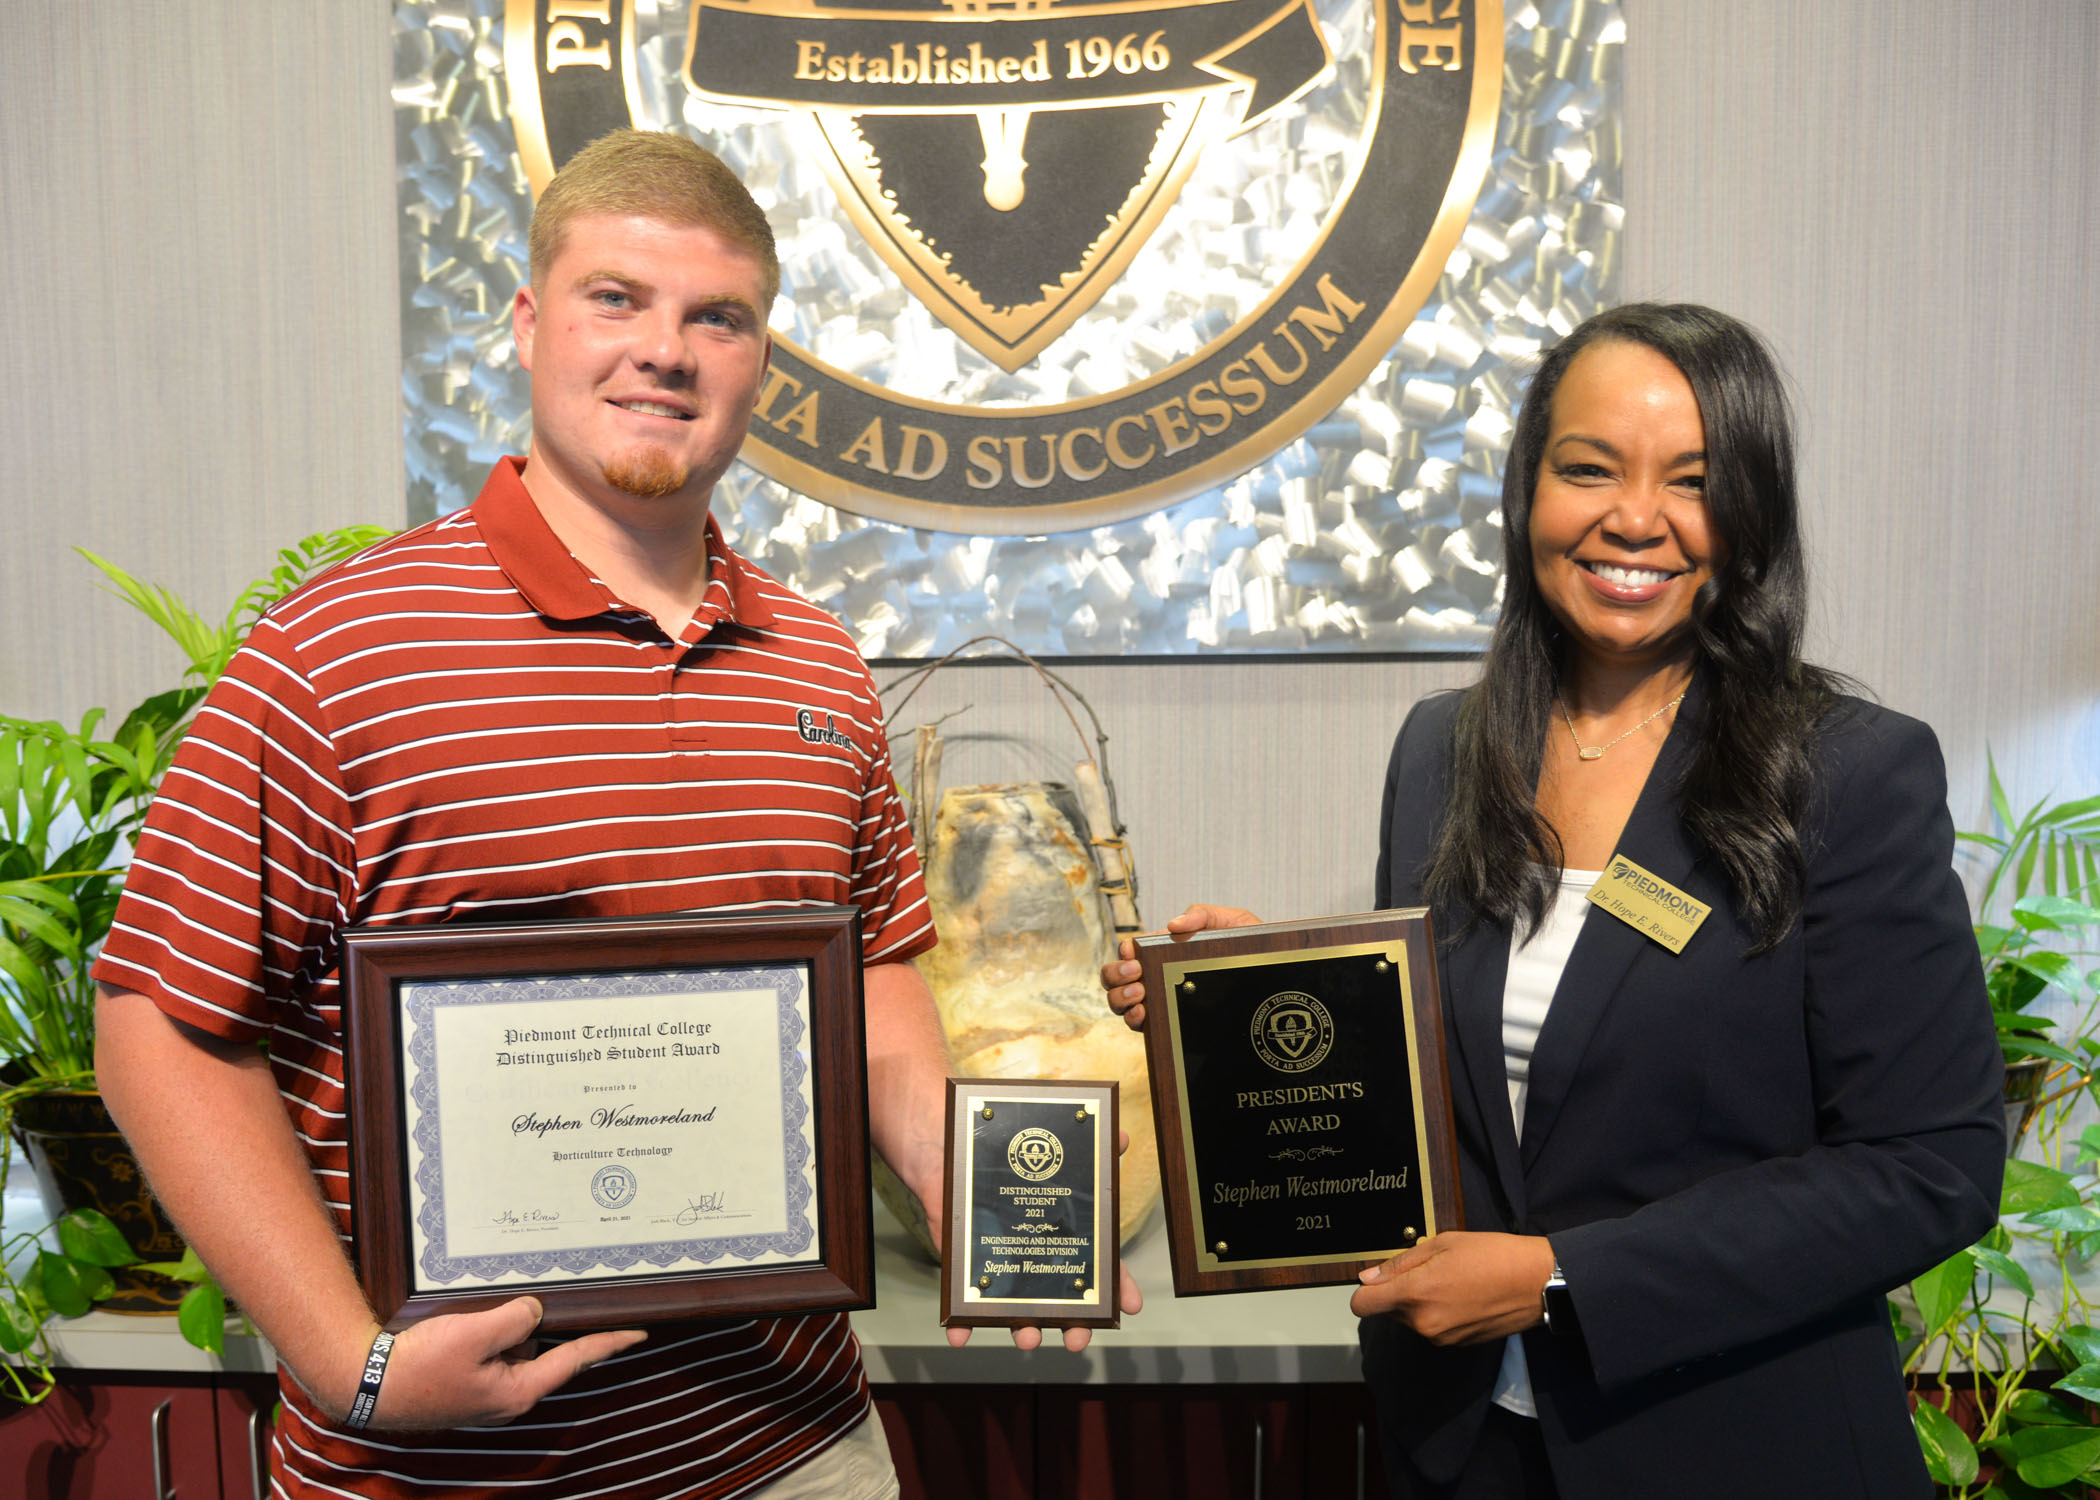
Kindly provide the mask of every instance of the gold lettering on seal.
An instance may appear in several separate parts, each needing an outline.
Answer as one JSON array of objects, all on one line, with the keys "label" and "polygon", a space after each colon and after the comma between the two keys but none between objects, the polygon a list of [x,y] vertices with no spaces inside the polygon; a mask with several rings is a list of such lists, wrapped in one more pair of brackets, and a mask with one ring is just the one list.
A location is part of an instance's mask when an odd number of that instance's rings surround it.
[{"label": "gold lettering on seal", "polygon": [[[948,456],[948,443],[939,432],[903,424],[900,428],[902,439],[895,472],[897,477],[919,481],[929,480],[939,475],[945,467]],[[923,440],[929,456],[924,466],[918,462],[918,454]]]},{"label": "gold lettering on seal", "polygon": [[965,450],[970,469],[965,481],[973,489],[990,489],[996,487],[1004,477],[1004,468],[998,456],[998,439],[988,434],[981,434],[971,438]]},{"label": "gold lettering on seal", "polygon": [[[754,409],[755,415],[780,431],[790,431],[809,448],[818,446],[818,425],[821,390],[811,390],[804,396],[802,382],[776,368],[770,370]],[[774,410],[783,391],[791,397],[798,397],[784,415],[776,416]]]},{"label": "gold lettering on seal", "polygon": [[[978,432],[964,442],[964,482],[971,490],[1045,490],[1058,483],[1089,485],[1114,470],[1136,471],[1226,433],[1238,418],[1251,416],[1265,407],[1270,390],[1321,378],[1346,335],[1367,309],[1325,273],[1315,281],[1313,298],[1289,308],[1263,339],[1207,377],[1136,412],[1127,411],[1105,422],[1026,432]],[[842,462],[923,483],[944,474],[951,455],[951,439],[936,430],[900,423],[894,451],[882,417],[871,419],[839,456]],[[794,432],[806,446],[818,446],[818,390],[782,370],[769,371],[755,404],[755,415],[777,430]]]},{"label": "gold lettering on seal", "polygon": [[1124,447],[1120,432],[1128,425],[1142,429],[1145,425],[1143,417],[1125,415],[1117,418],[1108,425],[1105,446],[1109,457],[1118,467],[1127,471],[1138,469],[1150,461],[1158,450],[1148,441],[1142,453],[1133,454]]},{"label": "gold lettering on seal", "polygon": [[1032,476],[1026,471],[1024,460],[1027,438],[1018,436],[1006,438],[1013,482],[1024,489],[1040,489],[1051,483],[1057,472],[1057,440],[1055,434],[1040,434],[1046,450],[1046,462],[1040,478]]},{"label": "gold lettering on seal", "polygon": [[1317,310],[1307,306],[1296,307],[1289,316],[1291,321],[1301,324],[1319,341],[1322,352],[1331,351],[1348,321],[1352,322],[1364,309],[1364,304],[1347,297],[1334,285],[1331,274],[1323,274],[1315,286],[1321,297],[1321,307]]},{"label": "gold lettering on seal", "polygon": [[1182,398],[1174,397],[1147,409],[1146,415],[1151,418],[1167,454],[1171,455],[1193,446],[1198,441]]},{"label": "gold lettering on seal", "polygon": [[1464,0],[1445,0],[1440,9],[1436,0],[1397,0],[1402,22],[1397,61],[1402,71],[1414,75],[1424,66],[1455,72],[1463,67],[1462,26],[1457,24],[1440,26],[1431,24],[1436,21],[1456,21]]},{"label": "gold lettering on seal", "polygon": [[778,430],[791,431],[807,446],[813,448],[818,446],[817,432],[820,392],[812,390],[774,424]]},{"label": "gold lettering on seal", "polygon": [[1099,448],[1103,441],[1100,430],[1090,427],[1079,427],[1067,430],[1059,440],[1058,449],[1059,467],[1066,477],[1077,482],[1091,481],[1104,473],[1108,465],[1105,459],[1096,462],[1090,467],[1082,469],[1077,457],[1076,444],[1080,437],[1088,438]]},{"label": "gold lettering on seal", "polygon": [[885,442],[881,417],[873,420],[840,456],[842,462],[857,463],[885,475],[890,472],[885,455]]},{"label": "gold lettering on seal", "polygon": [[1296,367],[1287,373],[1269,353],[1266,340],[1257,343],[1249,352],[1249,356],[1273,385],[1287,387],[1303,377],[1309,367],[1309,354],[1290,328],[1287,321],[1277,325],[1274,331],[1289,343],[1297,359]]},{"label": "gold lettering on seal", "polygon": [[609,40],[588,44],[580,20],[600,26],[612,25],[611,0],[552,0],[547,9],[548,20],[546,69],[550,73],[569,66],[587,65],[610,71],[612,66]]}]

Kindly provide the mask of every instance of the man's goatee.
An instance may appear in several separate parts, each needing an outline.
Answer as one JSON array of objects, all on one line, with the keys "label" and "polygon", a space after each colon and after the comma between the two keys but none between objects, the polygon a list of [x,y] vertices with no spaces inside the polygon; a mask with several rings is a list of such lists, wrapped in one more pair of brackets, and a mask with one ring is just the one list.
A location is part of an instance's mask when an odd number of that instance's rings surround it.
[{"label": "man's goatee", "polygon": [[617,457],[604,467],[604,479],[620,491],[644,498],[661,498],[677,491],[686,484],[691,470],[660,449],[643,447]]}]

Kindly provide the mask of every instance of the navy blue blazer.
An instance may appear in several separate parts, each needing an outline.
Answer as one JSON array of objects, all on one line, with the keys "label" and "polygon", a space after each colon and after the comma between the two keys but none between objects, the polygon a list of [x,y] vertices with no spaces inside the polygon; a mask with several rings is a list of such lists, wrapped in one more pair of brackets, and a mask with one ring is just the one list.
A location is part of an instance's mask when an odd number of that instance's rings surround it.
[{"label": "navy blue blazer", "polygon": [[[1564,1500],[1676,1496],[1857,1500],[1930,1494],[1908,1414],[1883,1294],[1978,1238],[1995,1220],[2004,1155],[2002,1068],[1963,891],[1954,873],[1943,759],[1926,725],[1858,699],[1840,699],[1813,746],[1818,779],[1803,824],[1806,882],[1801,920],[1776,948],[1752,958],[1722,870],[1682,824],[1678,792],[1703,709],[1695,685],[1628,820],[1617,851],[1713,909],[1680,955],[1600,909],[1588,912],[1536,1045],[1521,1143],[1512,1124],[1499,1026],[1510,934],[1455,910],[1435,913],[1467,1228],[1550,1235],[1577,1309],[1581,1336],[1524,1336],[1544,1437]],[[1361,1329],[1384,1440],[1432,1479],[1454,1474],[1480,1431],[1502,1344],[1439,1349],[1387,1318]],[[1399,733],[1386,779],[1377,896],[1380,907],[1424,905],[1420,876],[1448,800],[1456,692],[1418,703]]]}]

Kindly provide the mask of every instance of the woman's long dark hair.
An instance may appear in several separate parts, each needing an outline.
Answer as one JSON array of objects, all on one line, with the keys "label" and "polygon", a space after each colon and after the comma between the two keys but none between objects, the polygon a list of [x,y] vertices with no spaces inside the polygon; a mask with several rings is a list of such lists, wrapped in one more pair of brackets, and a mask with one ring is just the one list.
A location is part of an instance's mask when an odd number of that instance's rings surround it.
[{"label": "woman's long dark hair", "polygon": [[1799,915],[1803,866],[1798,825],[1811,783],[1810,741],[1843,680],[1799,660],[1806,599],[1789,404],[1780,370],[1757,333],[1732,318],[1696,304],[1633,304],[1602,312],[1577,327],[1545,357],[1522,404],[1503,480],[1506,597],[1479,683],[1467,693],[1457,716],[1452,800],[1423,878],[1432,904],[1528,933],[1544,919],[1563,863],[1560,841],[1536,810],[1536,791],[1562,663],[1561,628],[1539,592],[1529,545],[1529,518],[1556,388],[1576,354],[1593,343],[1616,341],[1643,345],[1663,355],[1686,377],[1705,427],[1705,502],[1718,545],[1714,576],[1695,594],[1691,620],[1699,710],[1681,726],[1697,738],[1681,791],[1685,824],[1724,870],[1756,953],[1779,943]]}]

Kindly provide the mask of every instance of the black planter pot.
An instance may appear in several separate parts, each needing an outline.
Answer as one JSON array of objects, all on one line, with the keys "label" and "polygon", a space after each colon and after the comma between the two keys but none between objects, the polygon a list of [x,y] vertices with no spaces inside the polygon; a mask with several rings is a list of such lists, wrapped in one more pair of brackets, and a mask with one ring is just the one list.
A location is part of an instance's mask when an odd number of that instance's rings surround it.
[{"label": "black planter pot", "polygon": [[[23,1097],[14,1105],[14,1132],[35,1175],[51,1217],[90,1207],[108,1216],[142,1260],[171,1261],[181,1258],[186,1246],[148,1187],[135,1158],[96,1092],[56,1091]],[[97,1306],[105,1310],[134,1313],[163,1313],[175,1310],[188,1287],[161,1276],[121,1268],[113,1271],[117,1291]]]}]

